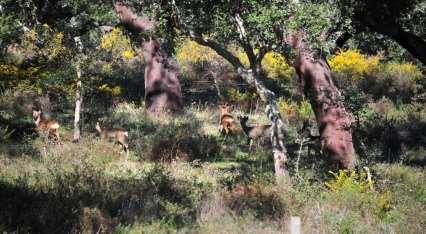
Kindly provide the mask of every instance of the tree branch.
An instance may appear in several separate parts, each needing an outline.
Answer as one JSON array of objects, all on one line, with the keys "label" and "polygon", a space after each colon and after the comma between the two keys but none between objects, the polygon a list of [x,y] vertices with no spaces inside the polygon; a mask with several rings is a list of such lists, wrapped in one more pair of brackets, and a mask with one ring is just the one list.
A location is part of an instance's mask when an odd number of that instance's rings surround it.
[{"label": "tree branch", "polygon": [[331,51],[332,54],[335,54],[338,50],[342,48],[347,41],[352,37],[352,36],[353,35],[348,32],[344,32],[341,36],[337,38],[335,45],[335,46]]},{"label": "tree branch", "polygon": [[138,16],[132,12],[133,11],[128,7],[119,2],[115,3],[114,4],[114,8],[116,12],[119,16],[121,23],[138,31],[153,31],[155,28],[155,23],[147,18],[148,17]]},{"label": "tree branch", "polygon": [[253,49],[248,39],[247,38],[247,34],[244,25],[243,20],[238,13],[234,15],[234,19],[237,25],[237,28],[239,32],[240,43],[242,46],[247,55],[252,69],[255,68],[256,61],[256,57],[254,53]]},{"label": "tree branch", "polygon": [[256,62],[261,63],[261,62],[266,54],[267,53],[271,50],[270,47],[266,46],[262,46],[261,48],[260,46],[259,52],[256,57]]},{"label": "tree branch", "polygon": [[175,0],[171,0],[174,7],[178,23],[183,30],[186,35],[196,42],[201,45],[206,46],[212,49],[218,54],[224,58],[235,68],[243,68],[244,66],[238,57],[237,57],[217,42],[213,40],[204,37],[200,35],[196,32],[188,27],[183,21],[180,14],[180,11],[176,4]]}]

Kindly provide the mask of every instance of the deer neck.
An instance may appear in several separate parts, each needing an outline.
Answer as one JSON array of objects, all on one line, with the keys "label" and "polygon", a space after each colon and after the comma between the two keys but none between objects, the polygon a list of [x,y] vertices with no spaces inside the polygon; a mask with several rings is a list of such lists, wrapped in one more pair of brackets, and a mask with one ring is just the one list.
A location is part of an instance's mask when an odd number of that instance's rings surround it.
[{"label": "deer neck", "polygon": [[98,132],[101,133],[102,133],[102,128],[98,125],[95,127]]},{"label": "deer neck", "polygon": [[242,122],[240,121],[241,126],[244,132],[248,137],[251,130],[253,127],[251,127],[247,126],[247,122]]},{"label": "deer neck", "polygon": [[226,111],[221,111],[221,116],[230,115],[230,113]]}]

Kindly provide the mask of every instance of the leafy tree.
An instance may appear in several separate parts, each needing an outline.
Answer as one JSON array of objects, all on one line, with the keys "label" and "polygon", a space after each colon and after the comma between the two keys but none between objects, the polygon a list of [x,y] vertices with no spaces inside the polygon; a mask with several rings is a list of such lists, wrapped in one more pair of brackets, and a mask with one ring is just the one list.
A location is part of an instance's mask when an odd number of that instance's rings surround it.
[{"label": "leafy tree", "polygon": [[[74,134],[74,141],[79,141],[80,137],[80,114],[82,102],[82,82],[84,75],[81,66],[83,56],[82,55],[93,49],[93,39],[100,26],[113,24],[116,19],[111,5],[106,4],[102,1],[93,1],[89,2],[84,0],[54,1],[45,0],[43,1],[17,1],[5,0],[1,2],[2,19],[8,19],[7,15],[3,17],[3,12],[8,12],[8,14],[15,16],[15,20],[12,25],[22,25],[20,28],[10,27],[9,31],[2,35],[14,35],[30,28],[40,28],[41,25],[46,25],[54,31],[62,33],[62,42],[68,53],[68,58],[61,61],[65,63],[71,63],[74,68],[76,80],[75,91],[76,103],[74,125],[75,129]],[[43,57],[37,56],[27,57],[23,64],[31,64],[35,62],[51,65],[53,61],[39,60]],[[35,44],[35,48],[43,48],[49,46],[45,40],[36,33],[37,42]],[[48,51],[47,57],[52,56],[52,51]],[[59,79],[54,82],[61,82]]]},{"label": "leafy tree", "polygon": [[425,26],[426,14],[425,16],[426,2],[419,0],[395,0],[391,1],[381,0],[364,0],[360,1],[354,0],[339,0],[337,2],[341,12],[342,17],[339,21],[351,20],[352,25],[357,33],[363,31],[379,33],[388,37],[395,41],[412,54],[416,58],[424,64],[426,64],[426,42],[424,39],[426,35]]}]

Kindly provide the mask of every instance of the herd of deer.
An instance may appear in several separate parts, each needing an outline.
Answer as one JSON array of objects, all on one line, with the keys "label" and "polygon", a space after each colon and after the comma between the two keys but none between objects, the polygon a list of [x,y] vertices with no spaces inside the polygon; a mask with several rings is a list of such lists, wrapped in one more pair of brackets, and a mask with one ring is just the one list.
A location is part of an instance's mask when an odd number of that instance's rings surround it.
[{"label": "herd of deer", "polygon": [[[248,116],[236,116],[239,121],[242,129],[244,133],[248,139],[249,149],[251,150],[252,146],[255,141],[259,144],[258,140],[262,138],[270,135],[272,130],[271,125],[266,125],[248,126],[247,124],[248,120]],[[226,134],[235,133],[238,128],[235,121],[233,117],[230,113],[230,104],[219,104],[220,114],[219,131]]]},{"label": "herd of deer", "polygon": [[[42,131],[47,131],[49,139],[51,139],[55,142],[60,142],[59,133],[59,129],[60,125],[59,125],[58,121],[43,118],[41,111],[37,111],[33,110],[33,115],[37,131],[41,132]],[[97,122],[95,128],[99,134],[102,139],[109,139],[114,140],[120,144],[121,144],[125,151],[127,151],[129,147],[128,142],[128,131],[122,128],[106,128],[100,126],[99,122]]]},{"label": "herd of deer", "polygon": [[[238,116],[237,118],[245,135],[247,136],[250,150],[251,150],[253,143],[263,137],[271,135],[271,125],[247,126],[248,116]],[[37,131],[39,132],[46,131],[50,140],[51,139],[55,142],[60,142],[59,131],[59,125],[58,121],[51,119],[47,119],[42,116],[42,112],[34,110],[33,115]],[[101,125],[97,121],[95,128],[102,139],[113,140],[121,145],[127,152],[129,147],[128,140],[129,136],[128,131],[122,128],[108,128],[99,126]],[[228,135],[237,132],[238,127],[234,118],[230,113],[230,105],[226,103],[227,104],[220,104],[219,107],[220,111],[219,132]]]}]

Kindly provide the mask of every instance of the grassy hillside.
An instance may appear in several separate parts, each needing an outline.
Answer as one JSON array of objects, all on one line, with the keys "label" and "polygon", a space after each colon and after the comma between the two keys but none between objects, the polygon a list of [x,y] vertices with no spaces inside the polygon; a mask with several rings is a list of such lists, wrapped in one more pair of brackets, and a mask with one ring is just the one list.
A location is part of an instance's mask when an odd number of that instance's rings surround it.
[{"label": "grassy hillside", "polygon": [[[321,157],[307,154],[307,148],[290,155],[289,166],[291,178],[281,184],[274,183],[272,155],[267,145],[249,151],[243,134],[224,137],[218,133],[218,111],[216,107],[195,105],[189,108],[184,115],[176,118],[164,117],[154,120],[146,119],[142,107],[125,104],[109,112],[105,119],[110,126],[120,126],[129,130],[131,151],[127,155],[114,143],[102,140],[95,136],[94,123],[85,123],[84,137],[79,145],[71,143],[72,131],[65,128],[61,129],[62,145],[53,145],[43,136],[27,136],[21,141],[10,141],[0,145],[0,232],[31,233],[99,232],[104,233],[279,233],[288,232],[287,222],[290,216],[301,216],[303,233],[421,233],[426,227],[426,175],[424,167],[412,167],[400,164],[371,163],[372,184],[361,170],[353,173],[343,171],[330,173]],[[267,122],[262,112],[249,115],[254,123]],[[287,129],[287,139],[292,140],[292,129]]]}]

